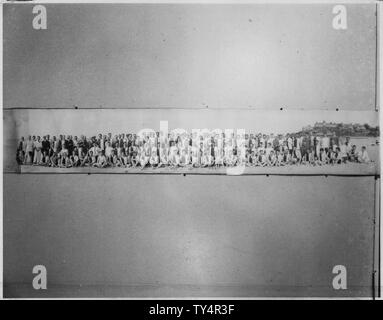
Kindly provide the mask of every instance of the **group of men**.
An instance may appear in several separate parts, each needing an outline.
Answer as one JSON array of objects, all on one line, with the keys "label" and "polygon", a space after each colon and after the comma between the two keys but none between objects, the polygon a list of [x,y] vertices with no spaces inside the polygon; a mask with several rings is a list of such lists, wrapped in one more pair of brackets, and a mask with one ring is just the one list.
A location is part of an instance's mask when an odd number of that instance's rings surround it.
[{"label": "group of men", "polygon": [[100,134],[92,137],[64,135],[54,136],[46,135],[42,137],[36,136],[21,137],[18,144],[16,160],[18,164],[29,165],[39,165],[65,168],[87,166],[103,168],[108,167],[150,167],[154,168],[165,167],[216,167],[225,166],[230,167],[239,165],[254,166],[279,166],[304,164],[311,165],[341,164],[351,162],[367,163],[371,161],[364,145],[358,150],[356,146],[351,144],[349,137],[338,137],[334,134],[329,135],[297,134],[250,134],[230,132],[194,132],[190,134],[186,132],[170,133],[156,132],[152,131],[135,134],[119,134],[114,136],[110,133],[106,135]]}]

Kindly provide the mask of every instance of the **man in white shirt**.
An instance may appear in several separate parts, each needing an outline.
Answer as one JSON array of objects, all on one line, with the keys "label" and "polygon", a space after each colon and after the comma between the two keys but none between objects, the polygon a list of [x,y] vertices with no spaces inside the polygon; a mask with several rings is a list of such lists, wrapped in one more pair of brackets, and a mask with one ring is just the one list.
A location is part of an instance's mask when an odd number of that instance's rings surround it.
[{"label": "man in white shirt", "polygon": [[368,154],[365,145],[364,147],[363,145],[362,150],[359,154],[358,161],[362,163],[369,163],[371,161]]},{"label": "man in white shirt", "polygon": [[95,142],[94,144],[93,142],[93,147],[89,149],[91,150],[88,151],[91,151],[93,155],[94,156],[96,156],[94,157],[98,156],[101,150],[100,149]]},{"label": "man in white shirt", "polygon": [[330,147],[330,138],[328,136],[324,136],[322,139],[322,148],[325,149],[326,152],[328,152]]}]

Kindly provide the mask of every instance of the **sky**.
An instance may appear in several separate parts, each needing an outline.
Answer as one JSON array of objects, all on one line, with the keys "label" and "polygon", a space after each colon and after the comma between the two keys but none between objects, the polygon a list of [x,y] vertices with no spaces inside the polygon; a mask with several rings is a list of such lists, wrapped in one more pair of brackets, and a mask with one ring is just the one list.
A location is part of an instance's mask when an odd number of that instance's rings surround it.
[{"label": "sky", "polygon": [[147,128],[159,131],[160,127],[160,121],[167,121],[169,130],[181,128],[189,132],[193,129],[244,129],[248,132],[277,133],[299,132],[303,126],[312,125],[321,121],[341,123],[358,123],[363,124],[367,123],[372,126],[378,126],[378,113],[374,111],[328,111],[324,112],[319,110],[313,111],[267,111],[245,110],[238,111],[234,110],[165,110],[158,109],[152,110],[145,109],[141,110],[126,109],[114,110],[103,109],[99,110],[43,110],[15,110],[5,111],[5,135],[14,139],[31,134],[42,135],[48,134],[53,135],[63,134],[92,136],[101,133],[105,134],[134,133]]},{"label": "sky", "polygon": [[47,4],[47,30],[33,30],[32,25],[32,4],[4,4],[4,108],[72,108],[74,104],[82,108],[187,108],[261,108],[270,109],[289,108],[359,110],[371,110],[375,103],[375,62],[376,51],[375,4],[347,5],[347,30],[335,30],[332,26],[334,4],[257,5],[155,4],[148,5],[126,4]]}]

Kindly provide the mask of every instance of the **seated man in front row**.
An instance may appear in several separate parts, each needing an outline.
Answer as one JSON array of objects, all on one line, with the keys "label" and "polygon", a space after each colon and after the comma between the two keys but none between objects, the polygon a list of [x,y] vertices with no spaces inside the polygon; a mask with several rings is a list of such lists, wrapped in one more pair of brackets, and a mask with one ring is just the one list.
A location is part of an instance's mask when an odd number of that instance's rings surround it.
[{"label": "seated man in front row", "polygon": [[369,163],[371,161],[369,157],[368,153],[365,146],[362,146],[361,152],[359,152],[358,157],[358,162],[363,163]]}]

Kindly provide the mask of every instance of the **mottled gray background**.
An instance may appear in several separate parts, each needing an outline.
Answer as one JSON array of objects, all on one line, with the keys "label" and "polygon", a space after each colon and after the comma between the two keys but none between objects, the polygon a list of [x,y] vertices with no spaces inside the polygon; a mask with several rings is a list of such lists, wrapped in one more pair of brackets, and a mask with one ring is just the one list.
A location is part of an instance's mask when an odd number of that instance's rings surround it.
[{"label": "mottled gray background", "polygon": [[4,5],[4,107],[70,107],[74,104],[85,108],[93,107],[144,108],[149,107],[180,108],[215,107],[289,108],[370,109],[375,108],[375,86],[376,30],[375,4],[363,5],[347,5],[348,30],[334,30],[332,26],[332,4],[290,5],[197,5],[193,4],[139,5],[73,4],[47,5],[48,30],[37,31],[32,28],[32,5]]},{"label": "mottled gray background", "polygon": [[[104,175],[6,174],[4,192],[4,293],[6,297],[93,296],[284,296],[372,297],[374,193],[374,177],[294,177],[236,176]],[[37,264],[45,264],[48,274],[48,291],[34,290],[31,285],[32,267]],[[334,290],[332,286],[332,268],[338,264],[346,266],[348,274],[348,290]]]}]

